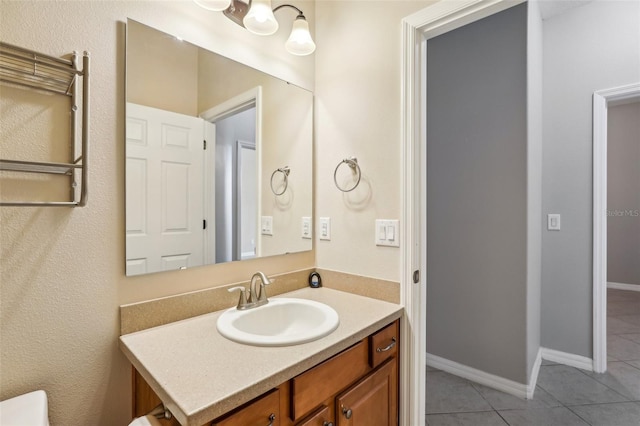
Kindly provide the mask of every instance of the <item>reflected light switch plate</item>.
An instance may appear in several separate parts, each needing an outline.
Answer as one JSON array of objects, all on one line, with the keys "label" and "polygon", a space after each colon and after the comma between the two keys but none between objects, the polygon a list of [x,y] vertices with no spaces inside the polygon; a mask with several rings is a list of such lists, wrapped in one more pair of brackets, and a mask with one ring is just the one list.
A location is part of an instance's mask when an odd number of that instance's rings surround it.
[{"label": "reflected light switch plate", "polygon": [[321,240],[330,240],[331,238],[331,219],[328,217],[320,217],[319,219],[320,235],[321,236],[319,236]]},{"label": "reflected light switch plate", "polygon": [[303,239],[311,239],[312,237],[311,217],[302,217],[302,233],[301,235]]},{"label": "reflected light switch plate", "polygon": [[261,234],[264,235],[273,235],[273,217],[271,216],[262,216],[261,219]]}]

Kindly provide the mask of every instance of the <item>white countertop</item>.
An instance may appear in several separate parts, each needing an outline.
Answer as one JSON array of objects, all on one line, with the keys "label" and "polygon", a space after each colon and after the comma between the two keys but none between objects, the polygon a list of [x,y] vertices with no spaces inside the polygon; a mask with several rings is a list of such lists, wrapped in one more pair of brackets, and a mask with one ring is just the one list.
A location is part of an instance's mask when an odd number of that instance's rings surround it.
[{"label": "white countertop", "polygon": [[216,320],[223,311],[216,312],[121,336],[120,347],[130,361],[181,424],[185,426],[199,426],[260,395],[338,353],[372,333],[402,316],[403,308],[399,305],[335,290],[324,288],[317,289],[306,288],[274,297],[293,297],[318,301],[333,307],[339,314],[340,324],[334,332],[316,341],[298,345],[282,347],[259,347],[239,344],[222,337],[216,329]]}]

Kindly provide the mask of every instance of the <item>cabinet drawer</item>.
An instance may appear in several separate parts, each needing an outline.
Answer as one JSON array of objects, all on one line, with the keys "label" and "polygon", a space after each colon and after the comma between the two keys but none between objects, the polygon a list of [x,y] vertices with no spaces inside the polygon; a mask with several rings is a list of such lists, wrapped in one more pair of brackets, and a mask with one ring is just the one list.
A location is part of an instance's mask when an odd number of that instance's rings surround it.
[{"label": "cabinet drawer", "polygon": [[324,405],[314,413],[308,417],[296,424],[296,426],[333,426],[334,424],[332,413],[332,410],[328,406]]},{"label": "cabinet drawer", "polygon": [[223,419],[212,422],[210,426],[245,426],[249,425],[272,426],[281,426],[280,405],[280,392],[276,389],[262,396],[230,415],[223,418]]},{"label": "cabinet drawer", "polygon": [[373,369],[389,358],[396,355],[398,351],[399,339],[399,322],[395,320],[395,322],[375,333],[370,336],[369,351],[369,363]]},{"label": "cabinet drawer", "polygon": [[297,420],[322,403],[363,376],[370,369],[367,362],[368,354],[368,345],[365,339],[345,351],[292,379],[292,419]]}]

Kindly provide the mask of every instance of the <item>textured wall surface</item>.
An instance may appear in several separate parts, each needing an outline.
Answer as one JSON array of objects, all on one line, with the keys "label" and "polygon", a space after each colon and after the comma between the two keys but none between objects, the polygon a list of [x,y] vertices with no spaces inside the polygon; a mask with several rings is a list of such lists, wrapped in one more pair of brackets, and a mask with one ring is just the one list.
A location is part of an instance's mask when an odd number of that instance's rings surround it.
[{"label": "textured wall surface", "polygon": [[[248,279],[253,271],[260,269],[269,274],[307,268],[314,266],[313,252],[240,263],[233,263],[178,272],[126,278],[124,274],[124,116],[125,22],[128,17],[184,38],[312,90],[314,82],[314,56],[301,58],[287,54],[283,47],[288,31],[283,19],[280,32],[269,39],[253,36],[218,13],[203,11],[191,2],[75,1],[1,1],[0,37],[3,41],[57,56],[65,55],[74,50],[89,50],[92,56],[91,109],[90,199],[85,208],[0,208],[1,291],[0,320],[0,400],[40,388],[48,391],[51,425],[124,425],[131,419],[130,366],[118,348],[119,322],[118,305],[196,290]],[[37,135],[66,136],[66,121],[56,105],[32,101],[31,95],[18,93],[18,106],[9,99],[10,92],[2,89],[2,157],[18,150],[28,157],[64,156],[67,151],[51,138],[53,148]],[[313,2],[296,2],[303,8],[313,30],[315,22]],[[22,185],[22,181],[3,183],[3,195],[8,185]],[[13,108],[23,108],[28,117],[19,114]],[[23,146],[7,145],[18,139]]]}]

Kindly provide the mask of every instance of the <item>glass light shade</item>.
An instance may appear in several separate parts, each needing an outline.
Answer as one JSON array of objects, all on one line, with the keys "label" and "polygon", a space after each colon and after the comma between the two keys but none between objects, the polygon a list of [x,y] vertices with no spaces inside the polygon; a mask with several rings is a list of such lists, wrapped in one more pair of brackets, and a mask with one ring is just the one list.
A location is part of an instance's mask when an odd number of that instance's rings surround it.
[{"label": "glass light shade", "polygon": [[252,0],[251,6],[247,14],[243,19],[243,23],[246,29],[255,34],[262,35],[269,35],[273,34],[277,31],[279,26],[277,21],[275,18],[271,5],[271,0]]},{"label": "glass light shade", "polygon": [[299,17],[293,22],[292,31],[285,45],[287,51],[292,54],[302,56],[312,54],[315,50],[316,46],[310,35],[309,26],[306,19]]},{"label": "glass light shade", "polygon": [[231,5],[231,0],[193,0],[197,5],[205,9],[213,11],[222,11],[227,9]]}]

